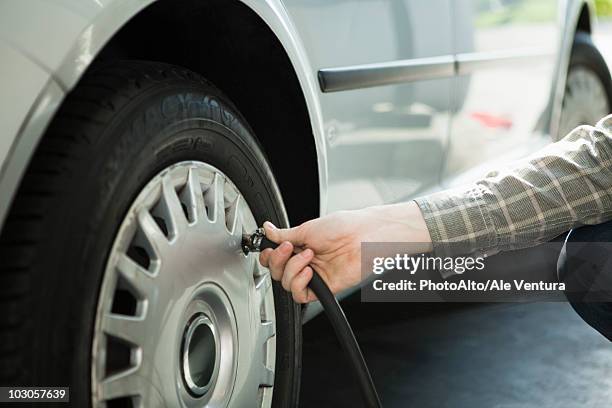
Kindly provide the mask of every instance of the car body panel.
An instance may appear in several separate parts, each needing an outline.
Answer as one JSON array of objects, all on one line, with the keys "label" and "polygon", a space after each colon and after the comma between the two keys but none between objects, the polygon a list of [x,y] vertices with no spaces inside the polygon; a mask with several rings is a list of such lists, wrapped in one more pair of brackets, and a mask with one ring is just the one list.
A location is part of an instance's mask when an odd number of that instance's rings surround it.
[{"label": "car body panel", "polygon": [[[329,164],[328,183],[329,211],[351,209],[398,201],[430,189],[438,184],[441,163],[444,157],[450,119],[450,105],[453,79],[451,70],[447,77],[420,79],[408,83],[348,90],[341,92],[326,92],[320,96],[324,122]],[[434,58],[449,57],[452,52],[451,0],[434,0],[426,2],[418,0],[328,1],[284,0],[288,10],[298,30],[313,65],[320,68],[339,67],[399,61],[415,61],[421,65]]]},{"label": "car body panel", "polygon": [[49,79],[48,73],[9,45],[0,42],[0,61],[11,61],[10,64],[0,64],[0,78],[11,78],[11,81],[3,81],[2,92],[3,96],[0,100],[0,122],[2,126],[2,137],[0,137],[0,157],[8,157],[14,140],[11,136],[19,134],[21,126],[44,85]]},{"label": "car body panel", "polygon": [[49,79],[36,98],[32,107],[26,115],[17,138],[12,141],[9,159],[4,160],[0,181],[0,217],[4,216],[10,207],[14,194],[17,190],[25,168],[29,162],[41,136],[59,108],[65,94],[63,90],[53,79]]},{"label": "car body panel", "polygon": [[[58,107],[66,93],[75,86],[81,76],[109,39],[130,19],[155,0],[35,0],[28,2],[17,0],[6,0],[0,6],[0,41],[10,44],[24,57],[44,71],[63,91],[62,96],[54,92],[48,96],[58,98],[50,105]],[[319,92],[316,72],[312,67],[291,20],[281,2],[276,0],[245,0],[244,3],[255,11],[277,36],[291,61],[301,85],[308,109],[317,153],[320,194],[320,212],[325,214],[327,199],[327,158],[323,136],[322,115],[318,96]],[[6,216],[17,185],[2,181],[7,173],[24,173],[30,157],[16,159],[0,152],[0,161],[2,168],[0,175],[0,196],[5,197],[0,203],[0,226]],[[3,135],[3,143],[16,150],[15,142],[35,146],[44,132],[27,131],[31,123],[22,123],[23,135],[17,138],[17,133]],[[43,85],[31,98],[24,98],[25,103],[32,105],[30,112],[36,111],[36,101],[43,99]],[[2,99],[2,104],[8,107],[6,116],[18,118],[18,112],[14,112],[10,101]],[[0,78],[0,87],[16,80],[14,75]],[[38,8],[37,14],[28,12],[33,7]],[[29,77],[23,76],[24,83],[30,81]],[[55,20],[49,25],[49,16]],[[5,93],[0,98],[9,98]]]},{"label": "car body panel", "polygon": [[553,80],[553,76],[561,35],[559,14],[563,13],[557,0],[542,0],[534,2],[499,3],[496,9],[483,7],[483,3],[476,0],[458,0],[453,2],[456,38],[472,29],[471,41],[455,42],[455,51],[458,61],[457,87],[465,94],[454,101],[450,144],[444,170],[443,185],[447,186],[462,183],[477,174],[483,174],[490,168],[523,156],[536,150],[550,141],[546,117]]}]

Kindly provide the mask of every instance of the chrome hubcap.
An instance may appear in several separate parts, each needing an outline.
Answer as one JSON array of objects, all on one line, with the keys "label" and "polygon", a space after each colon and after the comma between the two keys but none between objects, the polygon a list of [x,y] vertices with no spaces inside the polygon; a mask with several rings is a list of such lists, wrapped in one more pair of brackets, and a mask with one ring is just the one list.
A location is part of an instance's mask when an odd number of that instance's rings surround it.
[{"label": "chrome hubcap", "polygon": [[114,403],[129,400],[134,407],[270,407],[272,398],[276,344],[274,304],[269,273],[259,265],[255,254],[244,255],[241,248],[241,232],[255,230],[256,223],[250,209],[233,183],[215,167],[199,162],[181,162],[163,171],[148,183],[133,203],[120,228],[109,256],[99,298],[92,350],[92,397],[94,407],[112,407]]}]

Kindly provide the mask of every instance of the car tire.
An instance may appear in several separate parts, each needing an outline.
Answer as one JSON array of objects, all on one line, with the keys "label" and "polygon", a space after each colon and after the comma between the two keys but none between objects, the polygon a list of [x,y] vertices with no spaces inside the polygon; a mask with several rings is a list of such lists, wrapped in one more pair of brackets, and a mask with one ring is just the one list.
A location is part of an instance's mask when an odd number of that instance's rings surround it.
[{"label": "car tire", "polygon": [[[0,235],[0,381],[2,385],[70,387],[70,405],[81,407],[92,405],[92,347],[98,298],[109,253],[126,212],[146,183],[166,168],[180,162],[197,161],[216,167],[232,180],[247,202],[258,225],[267,219],[284,226],[288,224],[281,196],[268,163],[251,129],[235,107],[221,92],[200,76],[186,69],[165,64],[141,61],[96,62],[67,97],[32,158]],[[272,406],[279,407],[296,406],[299,392],[301,345],[300,308],[275,281],[273,288],[276,322],[276,357]]]},{"label": "car tire", "polygon": [[562,105],[557,139],[561,138],[578,126],[586,124],[593,125],[601,118],[609,113],[612,106],[612,82],[606,62],[592,41],[591,36],[584,32],[577,32],[573,44]]}]

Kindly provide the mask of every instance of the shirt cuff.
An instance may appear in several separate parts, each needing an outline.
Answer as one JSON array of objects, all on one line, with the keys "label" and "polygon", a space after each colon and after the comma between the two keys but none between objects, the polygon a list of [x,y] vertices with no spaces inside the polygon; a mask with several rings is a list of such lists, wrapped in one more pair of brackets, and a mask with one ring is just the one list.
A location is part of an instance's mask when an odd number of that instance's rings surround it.
[{"label": "shirt cuff", "polygon": [[[487,204],[487,195],[491,195],[484,188],[476,184],[472,184],[418,198],[414,200],[420,208],[432,240],[433,252],[434,256],[447,257],[479,253],[488,255],[496,252],[496,233]],[[443,276],[448,274],[441,271]]]}]

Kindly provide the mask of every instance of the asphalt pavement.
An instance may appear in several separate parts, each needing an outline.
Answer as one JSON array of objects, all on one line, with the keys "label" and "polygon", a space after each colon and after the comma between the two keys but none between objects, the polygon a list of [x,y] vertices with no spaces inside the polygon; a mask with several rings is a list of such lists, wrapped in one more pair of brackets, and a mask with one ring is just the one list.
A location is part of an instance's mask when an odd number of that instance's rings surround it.
[{"label": "asphalt pavement", "polygon": [[[609,408],[612,402],[612,345],[582,321],[567,303],[471,304],[360,303],[358,298],[351,298],[344,307],[362,347],[385,407],[452,408]],[[300,407],[361,407],[360,398],[341,351],[326,320],[321,316],[304,326],[303,381]]]}]

